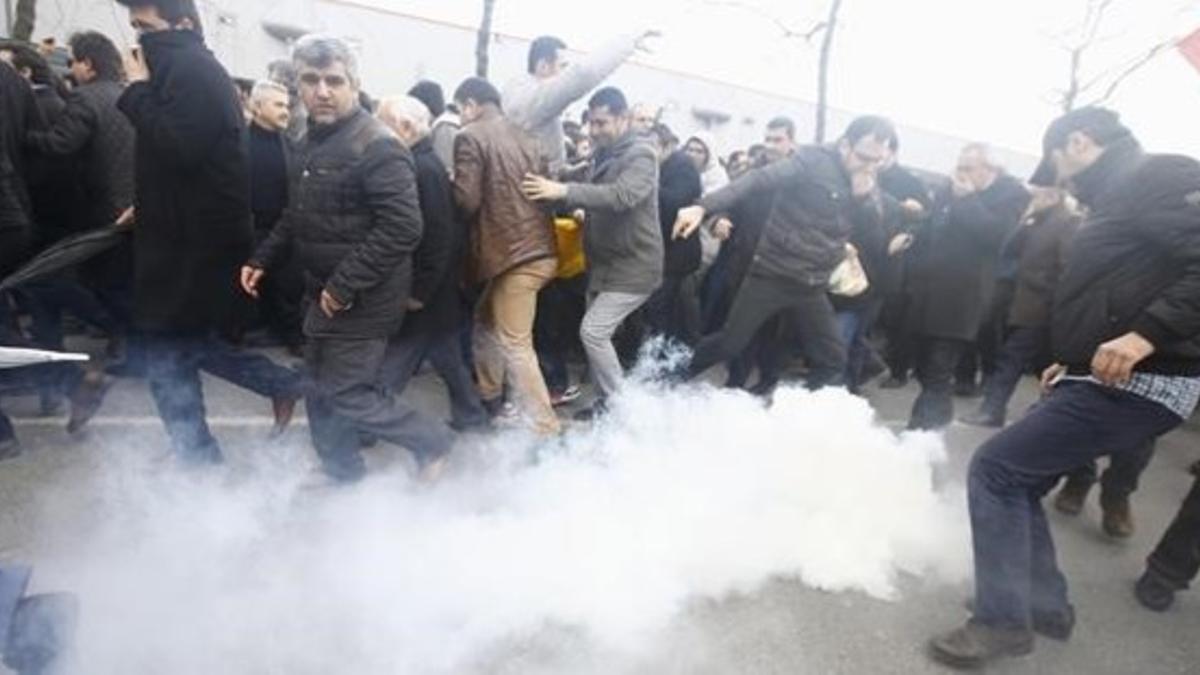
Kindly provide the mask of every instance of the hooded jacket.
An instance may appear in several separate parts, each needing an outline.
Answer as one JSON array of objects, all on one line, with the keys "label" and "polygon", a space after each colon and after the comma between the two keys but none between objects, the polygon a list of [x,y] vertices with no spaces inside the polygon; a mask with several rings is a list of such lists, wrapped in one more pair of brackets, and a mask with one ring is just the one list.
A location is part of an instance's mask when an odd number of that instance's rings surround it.
[{"label": "hooded jacket", "polygon": [[1051,326],[1053,356],[1073,372],[1087,373],[1098,346],[1133,330],[1153,344],[1156,352],[1136,366],[1137,371],[1171,375],[1200,376],[1200,162],[1185,156],[1145,154],[1133,139],[1124,139],[1111,145],[1092,166],[1073,178],[1073,192],[1090,211],[1074,238],[1055,296]]}]

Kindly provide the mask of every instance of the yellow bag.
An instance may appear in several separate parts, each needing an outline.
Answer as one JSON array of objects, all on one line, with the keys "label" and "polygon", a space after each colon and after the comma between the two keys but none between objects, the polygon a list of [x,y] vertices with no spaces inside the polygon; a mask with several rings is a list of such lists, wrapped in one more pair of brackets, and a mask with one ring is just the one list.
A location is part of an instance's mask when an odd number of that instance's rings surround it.
[{"label": "yellow bag", "polygon": [[582,228],[574,218],[556,218],[554,222],[555,228],[558,265],[556,276],[562,279],[568,279],[582,274],[586,268],[586,261],[583,248],[583,233]]}]

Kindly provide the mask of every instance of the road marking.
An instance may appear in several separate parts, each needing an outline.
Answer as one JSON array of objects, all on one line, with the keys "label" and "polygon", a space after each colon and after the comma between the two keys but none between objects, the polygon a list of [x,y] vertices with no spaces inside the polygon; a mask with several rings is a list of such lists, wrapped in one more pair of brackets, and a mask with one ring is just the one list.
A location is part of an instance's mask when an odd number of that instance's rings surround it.
[{"label": "road marking", "polygon": [[[156,416],[107,416],[93,418],[86,427],[116,428],[121,427],[162,427],[162,420]],[[209,416],[206,421],[210,427],[225,428],[247,428],[272,427],[275,423],[273,417],[263,416]],[[35,418],[12,418],[13,426],[29,428],[53,428],[65,426],[68,421],[65,417],[39,417]],[[296,416],[290,424],[294,426],[307,426],[308,422],[304,416]]]}]

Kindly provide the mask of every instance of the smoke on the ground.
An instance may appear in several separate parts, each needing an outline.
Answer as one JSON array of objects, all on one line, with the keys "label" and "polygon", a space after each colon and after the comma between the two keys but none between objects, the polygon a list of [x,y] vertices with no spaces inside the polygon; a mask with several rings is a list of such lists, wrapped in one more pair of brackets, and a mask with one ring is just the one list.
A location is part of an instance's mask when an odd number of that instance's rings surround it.
[{"label": "smoke on the ground", "polygon": [[259,447],[214,472],[184,473],[119,448],[96,449],[113,455],[87,485],[70,485],[48,493],[44,531],[70,532],[69,554],[40,561],[42,582],[78,592],[83,606],[78,656],[88,674],[455,673],[480,669],[506,645],[536,644],[538,636],[560,636],[615,653],[638,653],[694,601],[754,593],[772,579],[792,579],[814,588],[894,599],[904,574],[954,583],[965,578],[969,554],[960,491],[938,488],[933,477],[944,452],[938,438],[926,434],[899,437],[876,422],[867,403],[842,392],[781,389],[770,407],[746,395],[701,386],[663,390],[652,385],[630,385],[601,425],[570,430],[561,442],[540,442],[515,433],[462,441],[453,468],[438,486],[420,487],[397,462],[350,489],[301,490],[312,468],[311,451],[299,434],[288,447]]}]

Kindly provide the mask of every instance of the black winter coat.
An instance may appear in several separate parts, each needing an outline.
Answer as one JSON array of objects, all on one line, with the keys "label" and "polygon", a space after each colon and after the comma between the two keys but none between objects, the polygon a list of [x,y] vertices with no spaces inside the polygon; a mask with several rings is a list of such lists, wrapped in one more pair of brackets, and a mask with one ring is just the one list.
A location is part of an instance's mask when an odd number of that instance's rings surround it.
[{"label": "black winter coat", "polygon": [[1098,345],[1134,330],[1155,345],[1156,353],[1135,367],[1139,371],[1173,375],[1200,376],[1200,162],[1185,156],[1144,154],[1131,139],[1111,145],[1096,163],[1073,179],[1075,193],[1090,211],[1074,240],[1056,293],[1051,326],[1054,357],[1074,372],[1087,373]]},{"label": "black winter coat", "polygon": [[659,202],[659,216],[664,245],[665,257],[664,276],[675,278],[686,277],[700,268],[702,255],[700,237],[672,239],[673,229],[679,210],[696,203],[702,195],[702,184],[700,175],[691,160],[681,151],[675,151],[663,162],[660,169]]},{"label": "black winter coat", "polygon": [[242,139],[244,124],[242,108],[227,73],[205,47],[200,36],[192,31],[166,31],[142,35],[141,43],[152,73],[152,81],[130,84],[117,102],[120,110],[130,119],[137,133],[136,151],[135,320],[141,329],[153,332],[193,334],[226,327],[236,316],[235,309],[242,300],[237,285],[238,271],[248,256],[252,240],[247,159]]},{"label": "black winter coat", "polygon": [[846,241],[850,231],[851,187],[836,148],[829,146],[805,146],[790,157],[751,171],[729,185],[704,197],[700,203],[711,214],[727,213],[741,203],[775,196],[749,272],[761,276],[789,279],[809,286],[823,287],[827,285],[832,271],[844,258]]},{"label": "black winter coat", "polygon": [[37,154],[52,157],[74,159],[85,211],[84,222],[78,224],[79,230],[111,225],[119,214],[134,203],[134,151],[136,136],[134,128],[116,106],[124,88],[119,82],[97,81],[79,87],[67,97],[65,110],[47,129],[30,132],[26,138],[27,145]]},{"label": "black winter coat", "polygon": [[32,91],[25,80],[9,67],[0,65],[0,274],[8,273],[23,260],[31,229],[31,206],[25,176],[23,141],[26,131],[40,119]]},{"label": "black winter coat", "polygon": [[[295,152],[288,210],[267,239],[259,246],[252,264],[267,269],[290,251],[304,273],[309,306],[303,326],[309,337],[355,339],[390,337],[400,329],[412,283],[412,256],[422,237],[422,221],[413,156],[382,123],[360,108],[334,125],[310,125],[305,138]],[[323,290],[347,307],[332,318],[326,317],[316,301]]]},{"label": "black winter coat", "polygon": [[459,283],[464,268],[466,249],[467,227],[455,218],[452,186],[447,169],[438,157],[432,140],[426,137],[411,148],[415,165],[423,227],[420,243],[413,257],[412,297],[425,305],[420,311],[421,322],[415,321],[417,314],[410,314],[404,325],[402,332],[412,326],[441,333],[453,331],[459,327],[462,309],[461,291]]},{"label": "black winter coat", "polygon": [[1031,197],[1018,180],[1002,174],[986,190],[963,197],[954,197],[947,187],[937,200],[932,219],[918,232],[909,256],[909,288],[912,295],[909,313],[910,328],[915,335],[973,341],[990,305],[995,287],[997,268],[1003,244],[1015,228]]},{"label": "black winter coat", "polygon": [[1069,245],[1083,217],[1060,204],[1028,218],[1006,244],[1007,254],[1018,258],[1018,265],[1014,294],[1007,320],[1008,325],[1018,327],[1043,327],[1049,324],[1054,294],[1069,251]]}]

